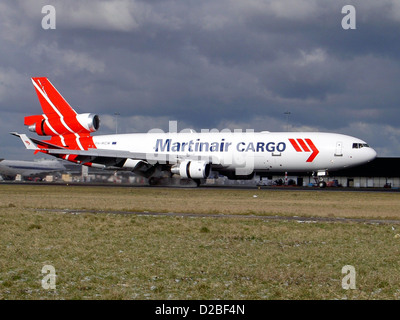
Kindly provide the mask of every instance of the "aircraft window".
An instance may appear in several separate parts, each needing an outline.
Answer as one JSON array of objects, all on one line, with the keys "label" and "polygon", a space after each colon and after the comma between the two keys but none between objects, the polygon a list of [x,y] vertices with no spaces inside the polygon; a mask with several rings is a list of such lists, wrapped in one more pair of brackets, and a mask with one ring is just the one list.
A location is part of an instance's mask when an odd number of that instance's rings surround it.
[{"label": "aircraft window", "polygon": [[369,145],[365,143],[353,143],[353,144],[352,148],[355,149],[359,149],[365,147],[369,147]]}]

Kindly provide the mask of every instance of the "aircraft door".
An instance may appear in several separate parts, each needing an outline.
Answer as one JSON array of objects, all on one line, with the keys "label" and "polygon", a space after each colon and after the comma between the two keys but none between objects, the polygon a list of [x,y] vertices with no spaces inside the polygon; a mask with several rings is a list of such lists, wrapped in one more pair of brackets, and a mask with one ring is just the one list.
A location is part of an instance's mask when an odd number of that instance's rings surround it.
[{"label": "aircraft door", "polygon": [[336,142],[335,156],[343,156],[342,146],[342,142],[338,141],[340,142]]}]

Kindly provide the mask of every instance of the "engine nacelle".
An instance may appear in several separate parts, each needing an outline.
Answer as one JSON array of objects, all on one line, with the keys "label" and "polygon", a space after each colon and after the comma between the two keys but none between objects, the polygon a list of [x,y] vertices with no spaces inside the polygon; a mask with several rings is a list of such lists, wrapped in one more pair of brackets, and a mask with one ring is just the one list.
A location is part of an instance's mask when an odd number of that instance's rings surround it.
[{"label": "engine nacelle", "polygon": [[66,117],[60,118],[60,116],[56,115],[51,116],[39,115],[25,117],[25,121],[24,124],[28,126],[30,131],[35,132],[39,135],[44,136],[53,136],[77,133],[77,134],[84,133],[89,133],[97,131],[99,129],[100,123],[99,116],[94,114],[88,113],[78,114],[74,117]]},{"label": "engine nacelle", "polygon": [[204,161],[192,161],[186,160],[182,162],[171,168],[171,172],[175,174],[179,174],[182,178],[199,179],[204,179],[208,177],[210,173],[210,164]]},{"label": "engine nacelle", "polygon": [[78,114],[76,117],[76,118],[83,128],[90,132],[94,132],[98,130],[100,126],[100,120],[98,115],[90,113],[86,113],[82,114]]}]

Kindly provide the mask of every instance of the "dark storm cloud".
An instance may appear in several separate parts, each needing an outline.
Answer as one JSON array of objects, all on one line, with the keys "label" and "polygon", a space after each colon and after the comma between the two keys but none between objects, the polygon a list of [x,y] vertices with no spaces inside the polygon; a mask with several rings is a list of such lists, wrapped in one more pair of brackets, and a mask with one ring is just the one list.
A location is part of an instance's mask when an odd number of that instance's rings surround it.
[{"label": "dark storm cloud", "polygon": [[[399,57],[400,7],[395,0],[375,1],[369,0],[345,1],[302,0],[270,1],[255,0],[149,1],[35,1],[4,1],[0,5],[0,73],[1,141],[0,150],[2,158],[19,141],[7,135],[8,131],[27,132],[22,123],[24,115],[40,113],[40,107],[29,77],[36,76],[47,76],[70,103],[80,112],[97,112],[102,118],[101,133],[111,133],[115,128],[115,112],[119,112],[119,132],[147,131],[156,127],[168,130],[168,120],[178,120],[179,130],[189,126],[197,130],[204,128],[252,128],[256,130],[286,130],[287,122],[284,112],[290,111],[289,125],[292,130],[314,130],[347,133],[367,140],[384,155],[398,155],[400,151],[400,133],[397,129],[400,100],[397,87],[400,79]],[[356,7],[357,29],[344,31],[341,26],[342,7],[349,4]],[[41,29],[42,7],[48,4],[55,6],[57,21],[56,30]],[[364,128],[374,128],[375,136]],[[21,155],[27,155],[21,143]]]}]

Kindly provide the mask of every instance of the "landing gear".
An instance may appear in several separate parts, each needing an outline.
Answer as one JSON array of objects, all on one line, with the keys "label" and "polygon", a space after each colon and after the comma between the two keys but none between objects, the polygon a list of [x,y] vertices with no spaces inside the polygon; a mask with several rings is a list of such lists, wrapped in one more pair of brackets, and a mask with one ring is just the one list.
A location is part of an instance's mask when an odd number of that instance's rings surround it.
[{"label": "landing gear", "polygon": [[313,172],[313,176],[315,181],[319,188],[325,188],[327,185],[324,178],[326,178],[328,175],[328,171],[326,170],[323,171]]},{"label": "landing gear", "polygon": [[151,177],[148,181],[149,185],[152,186],[172,186],[179,187],[177,186],[188,187],[194,187],[194,182],[197,188],[198,187],[199,187],[202,182],[203,182],[202,179],[185,179],[166,177]]},{"label": "landing gear", "polygon": [[149,182],[150,187],[151,186],[154,186],[159,184],[161,179],[159,178],[151,177],[148,182]]},{"label": "landing gear", "polygon": [[320,180],[318,184],[319,188],[325,188],[326,186],[326,182],[322,180],[321,182]]}]

